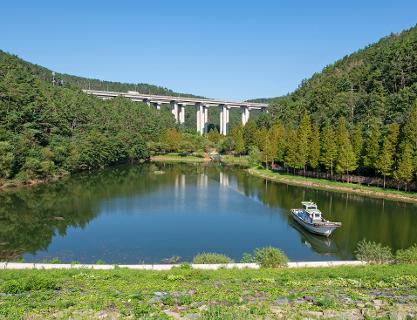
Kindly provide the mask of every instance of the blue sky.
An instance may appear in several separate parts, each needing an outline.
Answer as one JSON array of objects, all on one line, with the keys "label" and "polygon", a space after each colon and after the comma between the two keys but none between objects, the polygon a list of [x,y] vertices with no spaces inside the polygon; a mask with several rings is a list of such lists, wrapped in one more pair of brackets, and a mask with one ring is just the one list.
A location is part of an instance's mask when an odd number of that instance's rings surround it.
[{"label": "blue sky", "polygon": [[258,97],[278,96],[293,91],[301,81],[334,61],[387,35],[414,26],[417,22],[417,0],[400,0],[392,1],[376,0],[268,1],[209,0],[157,1],[98,1],[93,0],[51,1],[15,1],[2,2],[0,25],[0,48],[30,61],[60,72],[101,79],[125,82],[142,82],[165,86],[176,91],[192,93],[209,97],[241,100]]}]

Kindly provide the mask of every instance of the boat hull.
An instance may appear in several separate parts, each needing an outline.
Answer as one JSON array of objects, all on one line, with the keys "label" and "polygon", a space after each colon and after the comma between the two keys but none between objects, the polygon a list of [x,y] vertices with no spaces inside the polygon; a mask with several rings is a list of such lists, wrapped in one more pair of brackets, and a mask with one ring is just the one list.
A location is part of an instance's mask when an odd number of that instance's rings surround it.
[{"label": "boat hull", "polygon": [[300,218],[297,214],[297,209],[292,209],[291,212],[293,217],[296,222],[311,233],[323,236],[328,237],[332,234],[333,231],[340,227],[340,224],[336,223],[309,223]]}]

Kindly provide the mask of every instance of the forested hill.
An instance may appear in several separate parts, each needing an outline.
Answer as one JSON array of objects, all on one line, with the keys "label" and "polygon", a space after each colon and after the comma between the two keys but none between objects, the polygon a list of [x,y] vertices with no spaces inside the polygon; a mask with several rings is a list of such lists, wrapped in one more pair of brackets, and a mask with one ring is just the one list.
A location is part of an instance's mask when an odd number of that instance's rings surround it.
[{"label": "forested hill", "polygon": [[74,171],[98,168],[125,161],[147,158],[149,154],[146,142],[157,141],[162,132],[175,126],[174,120],[171,113],[164,110],[158,111],[143,104],[120,98],[104,101],[86,94],[77,88],[54,85],[48,79],[42,80],[48,73],[47,69],[41,68],[28,63],[14,56],[1,52],[0,57],[0,186],[9,179],[19,180],[23,182],[40,179],[44,179]]},{"label": "forested hill", "polygon": [[324,68],[322,72],[313,75],[310,79],[303,81],[297,90],[290,95],[276,99],[272,103],[271,111],[275,117],[288,122],[297,123],[304,112],[308,112],[314,122],[322,124],[325,119],[335,119],[343,115],[351,123],[361,121],[367,126],[370,122],[376,121],[381,124],[396,122],[401,124],[405,120],[410,109],[417,97],[417,26],[398,34],[392,34],[371,45],[352,54]]},{"label": "forested hill", "polygon": [[[81,89],[87,89],[109,91],[127,92],[128,91],[137,91],[144,94],[167,95],[172,96],[199,97],[195,95],[175,92],[166,88],[154,85],[142,83],[135,84],[133,83],[124,83],[100,80],[87,78],[71,75],[60,73],[56,73],[55,76],[57,83],[61,80],[63,80],[64,86],[71,87],[75,87]],[[24,64],[30,73],[41,80],[52,83],[53,79],[52,71],[44,67],[25,61],[14,56],[23,66]],[[9,54],[0,50],[0,59],[6,56],[12,56]]]}]

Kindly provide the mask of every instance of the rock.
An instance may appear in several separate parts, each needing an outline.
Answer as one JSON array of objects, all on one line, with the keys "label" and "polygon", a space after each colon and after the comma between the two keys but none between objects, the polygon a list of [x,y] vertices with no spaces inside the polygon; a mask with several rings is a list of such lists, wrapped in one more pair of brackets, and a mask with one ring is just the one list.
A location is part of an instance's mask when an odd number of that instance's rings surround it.
[{"label": "rock", "polygon": [[194,313],[192,314],[188,314],[184,315],[183,320],[196,320],[200,318],[201,316],[198,314]]},{"label": "rock", "polygon": [[374,299],[376,300],[372,300],[372,303],[377,306],[379,306],[383,305],[383,301],[382,300]]},{"label": "rock", "polygon": [[363,303],[358,303],[356,304],[357,308],[363,309],[364,307],[365,309],[365,304]]},{"label": "rock", "polygon": [[181,319],[181,315],[179,313],[169,310],[163,310],[163,311],[166,315],[175,319]]},{"label": "rock", "polygon": [[301,314],[305,317],[314,319],[321,318],[323,316],[323,312],[317,311],[302,311]]},{"label": "rock", "polygon": [[315,301],[313,297],[311,296],[303,296],[303,299],[308,302],[314,303]]},{"label": "rock", "polygon": [[154,296],[160,297],[164,297],[165,296],[169,294],[166,292],[154,292]]},{"label": "rock", "polygon": [[161,297],[155,296],[157,297],[154,297],[148,300],[149,303],[158,303],[162,302],[162,297]]},{"label": "rock", "polygon": [[289,302],[288,298],[284,297],[283,298],[279,298],[274,301],[273,300],[273,304],[278,305],[284,305],[289,304]]},{"label": "rock", "polygon": [[208,309],[207,305],[204,304],[202,305],[199,307],[198,306],[198,310],[203,311],[207,310]]},{"label": "rock", "polygon": [[248,290],[244,290],[242,294],[244,295],[248,295],[252,292]]}]

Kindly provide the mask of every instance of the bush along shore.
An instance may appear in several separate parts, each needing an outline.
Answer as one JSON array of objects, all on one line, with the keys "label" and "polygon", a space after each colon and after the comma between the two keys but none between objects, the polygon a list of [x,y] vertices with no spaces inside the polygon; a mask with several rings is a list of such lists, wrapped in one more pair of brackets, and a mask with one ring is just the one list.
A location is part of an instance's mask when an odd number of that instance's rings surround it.
[{"label": "bush along shore", "polygon": [[[186,263],[166,271],[133,270],[120,268],[109,270],[72,269],[68,270],[1,270],[0,275],[0,319],[192,319],[344,319],[414,319],[417,315],[417,245],[398,251],[394,255],[389,248],[376,243],[363,240],[358,245],[356,256],[369,264],[360,266],[343,266],[328,268],[307,268],[285,269],[288,259],[280,250],[272,247],[257,249],[252,254],[244,254],[242,261],[254,261],[262,267],[258,270],[242,269],[196,270]],[[194,257],[193,263],[229,263],[233,260],[223,254],[202,253]]]}]

